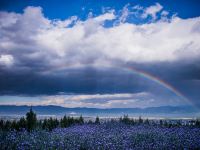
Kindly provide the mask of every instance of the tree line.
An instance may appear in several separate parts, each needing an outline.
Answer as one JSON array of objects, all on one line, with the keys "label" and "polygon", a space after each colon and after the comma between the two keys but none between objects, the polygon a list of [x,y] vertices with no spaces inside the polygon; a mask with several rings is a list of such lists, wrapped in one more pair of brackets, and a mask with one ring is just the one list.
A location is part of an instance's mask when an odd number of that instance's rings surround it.
[{"label": "tree line", "polygon": [[[24,129],[28,131],[29,132],[36,129],[41,129],[51,131],[55,128],[61,127],[59,128],[65,128],[76,124],[81,125],[86,123],[89,124],[100,124],[100,120],[98,116],[96,118],[94,122],[90,120],[88,122],[84,122],[82,115],[80,117],[76,118],[68,116],[65,115],[63,118],[59,119],[50,117],[50,118],[42,120],[37,120],[36,112],[35,114],[32,109],[32,107],[29,112],[26,113],[26,117],[24,117],[20,118],[17,122],[16,120],[12,121],[6,120],[8,121],[0,120],[0,130],[4,130],[6,131],[11,130],[15,130],[19,131]],[[119,120],[113,120],[112,118],[110,122],[112,123],[117,122],[122,123],[128,125],[141,125],[139,124],[148,125],[159,125],[165,127],[172,127],[181,126],[183,125],[180,120],[175,122],[176,123],[168,122],[165,120],[159,120],[159,122],[154,120],[143,119],[140,117],[137,119],[129,118],[128,115],[124,115],[124,116],[119,118]],[[188,126],[191,126],[200,127],[200,120],[198,119],[194,120],[192,120],[186,124],[184,125]]]},{"label": "tree line", "polygon": [[[51,131],[52,129],[60,127],[63,128],[69,127],[69,126],[77,124],[81,125],[85,123],[83,118],[82,115],[80,117],[76,118],[68,116],[65,115],[63,118],[59,119],[50,117],[50,118],[42,120],[37,120],[36,112],[35,114],[32,109],[32,107],[29,112],[26,113],[26,117],[24,117],[20,118],[17,122],[16,120],[12,121],[8,120],[4,121],[5,120],[0,120],[0,130],[4,130],[6,131],[11,130],[15,130],[19,131],[25,129],[30,132],[31,131],[37,129],[42,129]],[[97,115],[95,122],[92,122],[91,120],[87,123],[92,124],[100,124],[100,121],[98,116]]]},{"label": "tree line", "polygon": [[124,115],[123,117],[120,117],[119,122],[129,125],[138,125],[142,124],[149,125],[157,125],[170,128],[170,127],[185,126],[191,126],[200,127],[200,119],[192,120],[191,120],[184,124],[180,121],[182,120],[177,120],[174,122],[173,122],[169,120],[163,120],[161,119],[156,121],[154,120],[149,120],[148,118],[146,119],[142,119],[140,115],[138,119],[129,118],[128,115]]}]

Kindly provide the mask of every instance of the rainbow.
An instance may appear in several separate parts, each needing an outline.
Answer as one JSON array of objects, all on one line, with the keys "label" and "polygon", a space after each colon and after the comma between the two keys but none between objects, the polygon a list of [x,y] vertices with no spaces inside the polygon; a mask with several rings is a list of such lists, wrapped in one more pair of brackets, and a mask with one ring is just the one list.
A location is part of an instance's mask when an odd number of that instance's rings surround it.
[{"label": "rainbow", "polygon": [[185,102],[190,104],[193,105],[190,100],[186,97],[180,92],[171,85],[168,83],[162,80],[157,77],[150,74],[144,71],[131,67],[125,67],[126,70],[130,71],[135,74],[140,75],[140,76],[150,80],[167,89],[172,92],[177,96],[184,100]]}]

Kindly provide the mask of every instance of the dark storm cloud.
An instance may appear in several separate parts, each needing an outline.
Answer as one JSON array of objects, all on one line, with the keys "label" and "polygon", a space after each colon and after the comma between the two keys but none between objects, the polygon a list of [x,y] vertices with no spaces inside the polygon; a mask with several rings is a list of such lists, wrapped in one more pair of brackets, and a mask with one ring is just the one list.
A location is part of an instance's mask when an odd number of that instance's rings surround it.
[{"label": "dark storm cloud", "polygon": [[[34,96],[41,95],[52,95],[61,93],[86,94],[92,94],[99,93],[103,94],[110,93],[136,93],[146,91],[154,94],[161,98],[170,94],[172,96],[176,96],[173,92],[158,84],[151,80],[145,78],[139,75],[123,69],[115,68],[107,68],[103,70],[92,68],[84,68],[80,69],[71,69],[65,70],[61,72],[56,72],[49,74],[34,73],[34,70],[21,72],[21,73],[13,71],[14,72],[6,72],[1,71],[0,78],[1,82],[0,89],[0,94],[25,95],[30,95]],[[170,81],[169,79],[173,71],[174,70],[166,71],[165,67],[161,67],[169,74],[168,79],[164,81],[172,85],[178,90],[187,95],[191,92],[184,90],[188,87],[179,84],[184,82],[182,80],[176,80],[176,82],[172,76]],[[155,73],[149,71],[150,74],[153,74],[158,77],[158,74],[163,73],[163,71],[160,66],[160,69]],[[162,78],[162,76],[159,77]],[[198,93],[195,94],[198,95]]]},{"label": "dark storm cloud", "polygon": [[16,72],[1,72],[0,77],[1,82],[0,89],[1,94],[18,94],[37,95],[44,94],[48,95],[57,94],[61,92],[68,93],[115,93],[128,92],[126,91],[133,92],[143,91],[146,87],[141,84],[140,86],[140,81],[137,76],[133,76],[130,74],[125,73],[121,73],[121,71],[113,70],[108,70],[104,72],[98,71],[94,69],[81,69],[79,70],[69,70],[64,73],[59,73],[52,75],[53,74],[42,75],[31,71],[29,72],[16,73]]}]

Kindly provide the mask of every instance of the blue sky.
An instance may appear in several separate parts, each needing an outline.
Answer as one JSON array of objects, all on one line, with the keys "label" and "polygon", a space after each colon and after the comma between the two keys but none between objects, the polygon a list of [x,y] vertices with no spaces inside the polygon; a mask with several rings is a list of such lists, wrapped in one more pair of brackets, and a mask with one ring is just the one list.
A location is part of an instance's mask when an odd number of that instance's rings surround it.
[{"label": "blue sky", "polygon": [[[171,11],[169,12],[172,13],[176,13],[182,18],[198,17],[200,12],[199,11],[199,1],[197,0],[175,0],[177,1],[171,0],[161,0],[157,1],[151,0],[147,1],[143,0],[106,0],[107,1],[99,0],[81,0],[73,1],[57,0],[59,1],[52,0],[46,1],[48,0],[28,0],[30,1],[22,0],[21,1],[15,0],[2,0],[1,3],[1,10],[10,11],[14,11],[20,13],[22,13],[24,8],[28,6],[41,6],[46,17],[50,18],[51,19],[57,19],[55,18],[65,19],[69,17],[74,15],[78,15],[81,18],[86,19],[87,16],[90,11],[95,12],[93,13],[97,15],[101,13],[102,13],[102,7],[109,7],[114,9],[117,11],[121,10],[126,4],[135,5],[140,5],[144,7],[148,7],[157,2],[164,6],[165,10]],[[84,7],[84,12],[83,10]]]},{"label": "blue sky", "polygon": [[156,1],[85,1],[56,1],[50,0],[36,1],[20,1],[9,0],[0,2],[0,96],[0,104],[33,105],[59,105],[69,107],[99,107],[103,108],[116,107],[145,107],[169,105],[193,105],[200,106],[200,63],[199,59],[200,55],[200,6],[198,0]]}]

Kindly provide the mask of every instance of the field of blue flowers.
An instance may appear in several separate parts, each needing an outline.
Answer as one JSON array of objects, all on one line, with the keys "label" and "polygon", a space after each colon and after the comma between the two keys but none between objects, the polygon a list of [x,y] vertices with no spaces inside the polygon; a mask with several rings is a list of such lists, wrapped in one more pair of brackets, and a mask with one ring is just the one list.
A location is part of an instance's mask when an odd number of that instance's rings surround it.
[{"label": "field of blue flowers", "polygon": [[171,128],[159,126],[152,126],[143,124],[141,125],[127,125],[122,123],[116,122],[112,123],[90,124],[76,125],[66,128],[56,128],[51,131],[43,130],[35,130],[32,132],[27,132],[26,130],[20,131],[0,131],[0,149],[66,149],[73,150],[88,149],[95,150],[97,149],[102,150],[106,149],[110,150],[131,149],[200,149],[200,128],[184,126],[176,127],[171,127]]}]

